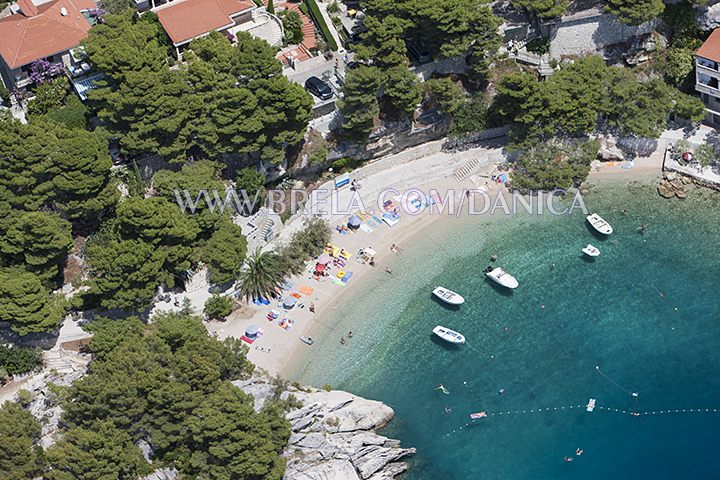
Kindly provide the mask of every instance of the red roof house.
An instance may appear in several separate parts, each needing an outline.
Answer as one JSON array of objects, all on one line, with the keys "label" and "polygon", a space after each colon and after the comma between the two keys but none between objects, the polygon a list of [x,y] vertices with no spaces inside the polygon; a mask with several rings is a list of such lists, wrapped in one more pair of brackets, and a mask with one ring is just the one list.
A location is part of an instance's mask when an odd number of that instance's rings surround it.
[{"label": "red roof house", "polygon": [[37,6],[30,0],[19,0],[18,4],[20,11],[0,19],[0,72],[7,87],[13,88],[18,81],[26,78],[24,68],[37,59],[49,59],[54,62],[65,62],[63,58],[71,48],[78,46],[81,41],[86,38],[91,25],[83,13],[98,7],[92,0],[54,0]]}]

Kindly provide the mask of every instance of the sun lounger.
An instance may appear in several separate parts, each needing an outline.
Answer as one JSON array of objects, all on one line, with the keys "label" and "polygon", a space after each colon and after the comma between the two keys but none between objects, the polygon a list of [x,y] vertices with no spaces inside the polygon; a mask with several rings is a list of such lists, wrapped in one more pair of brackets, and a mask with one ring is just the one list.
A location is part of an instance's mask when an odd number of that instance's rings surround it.
[{"label": "sun lounger", "polygon": [[308,296],[312,295],[313,291],[314,291],[312,287],[306,286],[301,286],[299,290],[300,292],[301,293]]},{"label": "sun lounger", "polygon": [[301,295],[298,293],[294,292],[290,294],[293,297],[299,299],[301,298]]},{"label": "sun lounger", "polygon": [[360,230],[361,230],[366,233],[372,233],[373,231],[373,229],[369,226],[366,224],[364,223],[359,226]]}]

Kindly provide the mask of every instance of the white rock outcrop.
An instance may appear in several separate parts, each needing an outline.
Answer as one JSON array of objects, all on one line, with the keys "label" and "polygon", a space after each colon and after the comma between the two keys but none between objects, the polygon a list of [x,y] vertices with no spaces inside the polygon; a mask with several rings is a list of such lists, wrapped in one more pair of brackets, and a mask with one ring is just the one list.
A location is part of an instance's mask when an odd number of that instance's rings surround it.
[{"label": "white rock outcrop", "polygon": [[[292,434],[284,454],[288,461],[284,480],[391,480],[407,470],[408,465],[400,460],[407,455],[415,453],[415,448],[401,448],[399,441],[379,435],[376,430],[387,424],[394,417],[394,411],[383,403],[362,398],[343,391],[310,389],[287,387],[280,397],[286,399],[292,395],[300,406],[286,414],[292,428]],[[236,386],[255,397],[255,408],[260,409],[267,398],[271,397],[276,388],[272,380],[266,377],[257,377],[250,380],[233,382]]]}]

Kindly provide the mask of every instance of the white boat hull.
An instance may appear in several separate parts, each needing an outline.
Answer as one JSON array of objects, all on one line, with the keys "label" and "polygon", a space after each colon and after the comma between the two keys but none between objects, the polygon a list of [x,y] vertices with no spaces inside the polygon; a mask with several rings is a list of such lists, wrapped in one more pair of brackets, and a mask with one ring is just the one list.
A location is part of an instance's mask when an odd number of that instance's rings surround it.
[{"label": "white boat hull", "polygon": [[439,299],[444,302],[450,305],[460,305],[464,303],[464,298],[460,295],[452,291],[440,286],[438,286],[433,290],[433,294]]},{"label": "white boat hull", "polygon": [[486,272],[486,276],[492,280],[496,283],[502,286],[510,289],[514,289],[518,287],[519,283],[513,276],[506,272],[501,268],[495,268],[490,271]]},{"label": "white boat hull", "polygon": [[588,244],[584,249],[583,247],[582,252],[586,255],[590,257],[596,257],[600,255],[600,251],[597,248],[590,244]]},{"label": "white boat hull", "polygon": [[613,229],[611,225],[603,219],[603,218],[596,214],[591,214],[586,217],[587,220],[594,229],[598,232],[604,235],[609,235],[613,233]]},{"label": "white boat hull", "polygon": [[438,325],[432,331],[434,334],[443,340],[453,344],[465,344],[465,337],[460,333],[442,326]]}]

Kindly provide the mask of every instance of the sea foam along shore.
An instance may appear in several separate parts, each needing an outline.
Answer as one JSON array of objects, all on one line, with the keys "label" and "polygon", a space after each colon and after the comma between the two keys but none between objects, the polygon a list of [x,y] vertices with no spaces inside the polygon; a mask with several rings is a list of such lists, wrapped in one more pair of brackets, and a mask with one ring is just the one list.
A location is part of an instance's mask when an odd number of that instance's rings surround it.
[{"label": "sea foam along shore", "polygon": [[[392,228],[384,224],[374,227],[372,234],[361,231],[344,235],[333,230],[332,242],[355,255],[360,248],[372,247],[377,253],[374,268],[351,259],[347,270],[354,272],[352,279],[345,288],[335,285],[328,276],[321,282],[317,282],[307,273],[288,279],[293,288],[285,293],[299,292],[301,285],[313,288],[312,294],[303,296],[298,300],[305,308],[296,307],[280,316],[292,319],[294,323],[293,329],[285,330],[267,320],[267,315],[271,308],[278,309],[278,303],[274,302],[268,306],[249,305],[236,311],[224,322],[211,322],[208,326],[209,331],[220,338],[241,337],[249,325],[257,325],[263,329],[263,335],[251,345],[248,358],[261,368],[273,374],[283,373],[294,353],[313,350],[300,341],[300,336],[321,336],[333,331],[332,319],[335,306],[346,298],[348,291],[357,289],[361,282],[369,281],[368,276],[387,275],[385,268],[394,254],[389,251],[393,243],[401,245],[436,222],[453,221],[445,215],[430,215],[426,212],[418,215],[403,215],[399,223]],[[480,147],[457,153],[440,151],[441,142],[433,142],[371,163],[353,172],[352,176],[363,184],[359,194],[368,210],[376,209],[377,197],[392,187],[402,193],[413,187],[425,192],[432,188],[441,191],[453,189],[456,197],[462,197],[464,189],[477,188],[480,180],[477,176],[458,182],[453,175],[456,169],[477,158],[479,162],[477,173],[492,171],[503,158],[500,147]],[[297,215],[273,244],[285,242],[302,225],[303,215]],[[332,226],[347,223],[348,215],[328,212],[321,215]],[[338,192],[338,205],[349,205],[352,195],[348,188]],[[311,303],[315,305],[315,315],[308,310]],[[331,185],[327,184],[322,187],[329,189]],[[343,333],[337,333],[338,340]]]}]

